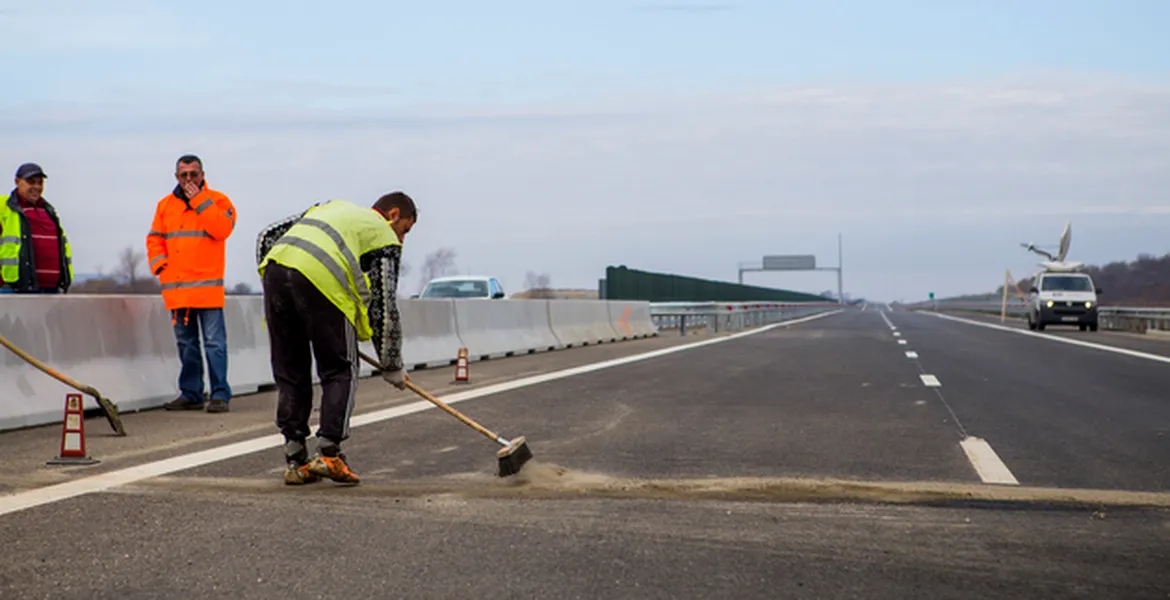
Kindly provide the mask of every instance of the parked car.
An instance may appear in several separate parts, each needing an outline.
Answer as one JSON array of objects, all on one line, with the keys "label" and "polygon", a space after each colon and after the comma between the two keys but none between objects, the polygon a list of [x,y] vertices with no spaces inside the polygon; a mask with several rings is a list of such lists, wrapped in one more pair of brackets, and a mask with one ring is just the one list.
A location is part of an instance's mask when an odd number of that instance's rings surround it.
[{"label": "parked car", "polygon": [[503,287],[496,278],[488,276],[450,276],[433,279],[429,282],[420,295],[414,296],[423,299],[502,299],[506,297]]}]

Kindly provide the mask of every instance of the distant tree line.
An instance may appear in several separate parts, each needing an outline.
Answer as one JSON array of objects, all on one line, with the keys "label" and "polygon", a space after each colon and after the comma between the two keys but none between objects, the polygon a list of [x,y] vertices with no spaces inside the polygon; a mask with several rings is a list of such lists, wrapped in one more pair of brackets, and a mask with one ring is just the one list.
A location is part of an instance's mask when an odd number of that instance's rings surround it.
[{"label": "distant tree line", "polygon": [[[108,274],[99,266],[97,276],[73,283],[69,293],[74,294],[145,294],[156,295],[161,293],[161,288],[156,277],[150,273],[146,266],[145,251],[131,247],[126,247],[119,253],[116,264],[112,272]],[[225,292],[230,295],[247,295],[256,293],[248,283],[240,282],[228,288]]]},{"label": "distant tree line", "polygon": [[[156,277],[149,272],[144,251],[133,247],[126,247],[119,254],[114,269],[108,274],[99,266],[97,276],[73,284],[69,293],[84,294],[160,294],[161,289]],[[435,278],[458,273],[455,259],[457,255],[454,248],[444,247],[432,252],[425,257],[418,281],[417,294],[421,292],[428,282]],[[554,298],[562,296],[551,287],[551,278],[549,274],[529,271],[525,283],[526,291],[521,293],[524,297],[537,298]],[[247,283],[239,282],[227,289],[228,295],[246,295],[260,293]],[[400,296],[410,295],[409,287],[403,283],[413,270],[408,263],[400,266]]]}]

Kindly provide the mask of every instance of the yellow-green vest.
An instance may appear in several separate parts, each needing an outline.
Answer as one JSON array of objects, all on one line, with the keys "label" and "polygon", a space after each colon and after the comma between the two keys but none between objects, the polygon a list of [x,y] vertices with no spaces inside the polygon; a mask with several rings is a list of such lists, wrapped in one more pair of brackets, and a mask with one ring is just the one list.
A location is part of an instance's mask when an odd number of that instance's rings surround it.
[{"label": "yellow-green vest", "polygon": [[[5,285],[21,291],[38,288],[36,277],[34,252],[30,233],[27,228],[27,219],[15,195],[0,195],[0,256],[0,279]],[[47,201],[43,207],[60,230],[59,248],[62,259],[61,270],[64,278],[59,285],[60,289],[67,290],[71,285],[74,277],[71,248],[67,237],[54,208]]]},{"label": "yellow-green vest", "polygon": [[262,278],[268,262],[275,262],[300,272],[351,321],[360,340],[369,340],[373,334],[368,315],[370,299],[370,280],[360,267],[360,258],[368,252],[401,243],[388,221],[372,208],[359,206],[344,200],[333,200],[312,208],[275,243],[262,260],[258,269]]}]

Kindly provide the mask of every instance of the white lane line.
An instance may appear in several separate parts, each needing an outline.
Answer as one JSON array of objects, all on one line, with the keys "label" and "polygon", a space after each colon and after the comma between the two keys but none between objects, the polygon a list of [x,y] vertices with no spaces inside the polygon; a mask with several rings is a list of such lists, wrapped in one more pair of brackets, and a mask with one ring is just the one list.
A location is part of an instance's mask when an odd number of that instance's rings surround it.
[{"label": "white lane line", "polygon": [[[18,511],[91,493],[105,491],[116,487],[159,476],[282,446],[284,442],[281,434],[272,434],[212,449],[192,453],[31,490],[0,495],[0,516]],[[802,323],[838,314],[842,309],[769,325],[724,337],[711,339],[527,377],[454,394],[440,396],[446,403],[451,404],[592,372],[759,334],[773,329]],[[351,428],[388,420],[436,408],[429,401],[421,401],[354,416],[351,420]]]},{"label": "white lane line", "polygon": [[887,325],[892,331],[897,329],[894,325],[889,319],[884,311],[879,312]]},{"label": "white lane line", "polygon": [[931,312],[924,313],[940,318],[982,327],[1034,337],[1041,339],[1100,350],[1143,359],[1170,364],[1170,357],[1153,354],[1111,346],[1062,337],[1043,334],[1024,329],[1020,329],[972,320]]},{"label": "white lane line", "polygon": [[940,387],[942,384],[936,376],[929,374],[921,374],[920,378],[925,386],[930,387]]},{"label": "white lane line", "polygon": [[902,333],[897,331],[894,331],[893,334],[896,337],[901,337],[902,335]]},{"label": "white lane line", "polygon": [[907,340],[903,339],[899,339],[897,343],[900,345],[905,345],[907,344]]},{"label": "white lane line", "polygon": [[918,354],[914,351],[906,351],[905,353],[906,357],[914,359],[918,358]]},{"label": "white lane line", "polygon": [[986,441],[980,438],[969,436],[961,441],[960,444],[972,465],[984,483],[1015,485],[1019,484],[1015,477]]}]

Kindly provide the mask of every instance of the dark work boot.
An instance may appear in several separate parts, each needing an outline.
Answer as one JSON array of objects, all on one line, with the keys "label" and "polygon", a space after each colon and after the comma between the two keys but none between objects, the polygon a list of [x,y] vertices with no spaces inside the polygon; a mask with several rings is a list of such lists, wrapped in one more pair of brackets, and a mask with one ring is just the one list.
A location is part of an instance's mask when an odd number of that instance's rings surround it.
[{"label": "dark work boot", "polygon": [[202,410],[204,407],[204,402],[200,401],[195,401],[193,402],[181,396],[163,405],[164,409],[169,411],[180,410]]},{"label": "dark work boot", "polygon": [[229,412],[229,403],[221,399],[212,399],[207,406],[207,412],[212,413],[224,413]]}]

